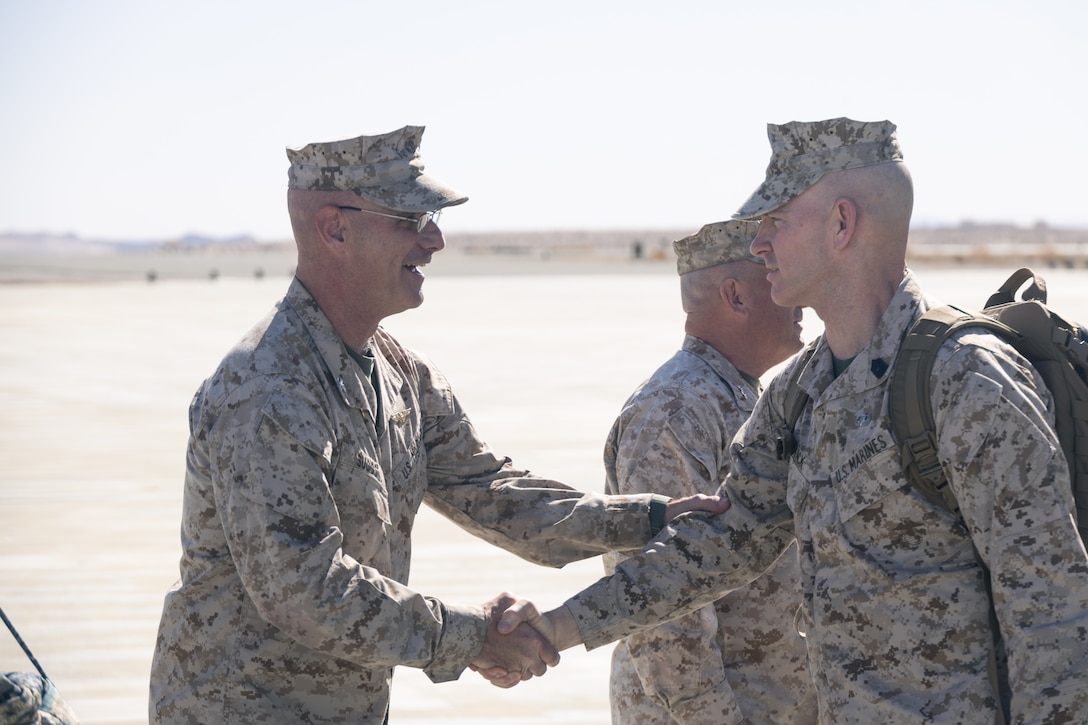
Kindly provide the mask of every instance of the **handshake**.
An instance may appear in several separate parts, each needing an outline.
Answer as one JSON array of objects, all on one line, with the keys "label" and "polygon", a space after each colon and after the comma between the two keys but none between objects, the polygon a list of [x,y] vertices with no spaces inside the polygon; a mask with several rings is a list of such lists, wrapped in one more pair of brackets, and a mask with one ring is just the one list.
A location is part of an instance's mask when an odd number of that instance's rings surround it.
[{"label": "handshake", "polygon": [[[549,666],[554,667],[560,662],[559,651],[580,644],[583,639],[574,616],[564,605],[541,614],[533,602],[504,593],[484,604],[488,633],[483,649],[469,667],[497,687],[510,688],[524,680],[545,674]],[[718,514],[729,508],[728,498],[697,494],[692,496],[670,500],[666,507],[665,522],[683,513],[697,510]]]},{"label": "handshake", "polygon": [[483,650],[471,664],[470,668],[498,687],[509,688],[524,680],[545,674],[548,667],[557,665],[560,659],[559,650],[581,643],[581,636],[574,619],[565,607],[541,614],[533,602],[504,593],[484,604],[488,627],[488,633]]}]

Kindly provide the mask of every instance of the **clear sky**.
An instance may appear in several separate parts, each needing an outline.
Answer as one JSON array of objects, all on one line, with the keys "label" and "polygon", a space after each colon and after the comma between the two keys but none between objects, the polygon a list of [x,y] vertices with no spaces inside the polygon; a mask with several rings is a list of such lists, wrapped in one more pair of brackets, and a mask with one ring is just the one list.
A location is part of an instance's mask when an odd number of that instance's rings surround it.
[{"label": "clear sky", "polygon": [[769,157],[765,124],[839,116],[895,122],[916,186],[915,224],[993,222],[1088,227],[1088,40],[1088,4],[1081,0],[763,1],[505,0],[374,2],[367,0],[185,0],[0,0],[0,232],[72,232],[88,238],[162,239],[189,233],[287,239],[285,147],[388,130],[407,124],[426,125],[422,149],[427,171],[471,197],[442,217],[446,232],[555,229],[692,228],[728,217],[760,182]]}]

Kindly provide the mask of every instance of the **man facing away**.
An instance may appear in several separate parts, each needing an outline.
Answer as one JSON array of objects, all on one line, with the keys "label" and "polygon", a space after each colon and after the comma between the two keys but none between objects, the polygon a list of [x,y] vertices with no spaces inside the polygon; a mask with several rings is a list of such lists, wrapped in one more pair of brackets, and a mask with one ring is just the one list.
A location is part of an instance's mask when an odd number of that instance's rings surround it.
[{"label": "man facing away", "polygon": [[[674,242],[686,330],[682,347],[627,399],[605,445],[606,494],[659,493],[681,496],[715,492],[729,471],[729,444],[757,401],[760,375],[802,348],[799,307],[782,308],[772,301],[763,260],[748,251],[759,224],[734,220],[704,225],[697,233]],[[610,692],[613,725],[663,725],[669,723],[720,725],[798,725],[816,722],[816,701],[807,667],[804,641],[794,626],[800,601],[797,545],[792,544],[760,579],[690,614],[620,641],[613,650]],[[609,554],[604,557],[609,573],[622,555]]]},{"label": "man facing away", "polygon": [[[772,155],[765,181],[735,216],[762,221],[751,251],[765,259],[774,302],[783,306],[811,306],[826,325],[809,362],[799,355],[771,382],[732,446],[733,463],[724,487],[733,506],[721,516],[681,522],[603,579],[541,618],[530,603],[520,602],[503,618],[499,631],[523,619],[537,623],[560,649],[579,642],[598,646],[744,586],[796,539],[800,550],[803,622],[822,724],[887,723],[1088,723],[1088,557],[1075,525],[1068,467],[1053,428],[1052,397],[1034,368],[1012,348],[991,333],[967,328],[940,346],[931,379],[938,455],[961,510],[952,514],[910,486],[888,419],[888,383],[902,339],[914,321],[932,305],[904,261],[914,191],[892,123],[840,119],[769,126]],[[795,428],[796,454],[780,458],[776,441],[784,435],[787,380],[801,364],[799,383],[811,397]]]},{"label": "man facing away", "polygon": [[[639,547],[661,521],[651,521],[651,497],[585,495],[560,483],[529,474],[495,453],[479,438],[441,372],[379,327],[384,318],[422,304],[423,267],[445,244],[437,222],[439,211],[467,199],[424,172],[419,148],[423,127],[407,126],[392,132],[290,149],[288,208],[298,252],[297,273],[282,300],[230,350],[192,400],[182,516],[181,579],[166,596],[153,659],[150,687],[150,720],[157,723],[381,723],[387,720],[392,669],[399,665],[421,668],[436,682],[456,679],[467,666],[503,667],[524,679],[543,673],[559,655],[531,629],[500,636],[494,627],[504,594],[480,607],[438,601],[408,587],[413,522],[424,501],[473,534],[537,563],[555,566],[617,547]],[[675,502],[653,511],[666,519],[684,506]]]}]

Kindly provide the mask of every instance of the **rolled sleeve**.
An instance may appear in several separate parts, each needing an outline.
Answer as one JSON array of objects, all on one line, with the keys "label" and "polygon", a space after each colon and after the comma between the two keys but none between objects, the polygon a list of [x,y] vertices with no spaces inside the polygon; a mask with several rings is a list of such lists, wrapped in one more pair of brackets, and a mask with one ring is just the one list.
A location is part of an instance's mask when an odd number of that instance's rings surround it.
[{"label": "rolled sleeve", "polygon": [[482,650],[487,634],[487,621],[482,608],[475,606],[461,606],[453,604],[442,604],[443,626],[442,634],[432,661],[423,668],[424,673],[435,683],[457,680],[461,674]]}]

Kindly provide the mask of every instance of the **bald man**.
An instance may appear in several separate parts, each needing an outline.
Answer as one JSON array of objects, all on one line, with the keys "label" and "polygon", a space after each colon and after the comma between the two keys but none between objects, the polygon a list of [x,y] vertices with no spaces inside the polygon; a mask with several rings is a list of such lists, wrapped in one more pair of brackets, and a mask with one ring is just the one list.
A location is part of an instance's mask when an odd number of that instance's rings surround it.
[{"label": "bald man", "polygon": [[[763,261],[748,250],[758,227],[757,223],[732,220],[705,225],[697,232],[674,242],[685,321],[683,346],[627,399],[609,434],[605,448],[606,494],[659,493],[677,496],[715,492],[729,471],[729,445],[758,398],[760,376],[802,348],[800,307],[780,307],[772,301]],[[720,725],[807,725],[816,722],[815,696],[807,669],[804,640],[794,625],[800,598],[797,548],[792,544],[760,580],[686,616],[621,640],[614,649],[609,687],[613,725],[665,725],[669,723]],[[609,572],[623,556],[605,555]]]},{"label": "bald man", "polygon": [[181,579],[166,596],[149,680],[151,723],[384,723],[388,717],[391,679],[395,666],[419,667],[436,683],[456,679],[465,668],[503,666],[520,680],[542,674],[558,660],[556,651],[529,628],[500,635],[494,626],[506,596],[478,605],[441,601],[409,587],[412,532],[417,511],[424,502],[476,536],[534,562],[554,567],[613,549],[642,546],[654,528],[687,505],[646,495],[614,497],[585,494],[517,467],[482,442],[442,373],[379,326],[383,319],[423,303],[423,267],[446,245],[438,221],[440,211],[468,199],[425,172],[419,150],[423,127],[407,126],[394,131],[288,149],[288,208],[298,250],[297,273],[280,302],[229,351],[192,400],[182,516]]},{"label": "bald man", "polygon": [[[781,306],[810,306],[826,324],[811,357],[799,356],[770,383],[733,445],[731,470],[724,487],[733,507],[720,516],[677,524],[638,555],[621,563],[613,576],[585,590],[542,618],[530,603],[520,602],[506,614],[500,630],[521,620],[533,621],[561,649],[582,642],[592,648],[705,603],[755,578],[796,539],[801,560],[802,618],[822,723],[1088,723],[1088,556],[1076,530],[1068,467],[1054,431],[1051,394],[1031,364],[993,334],[967,328],[942,345],[931,375],[939,457],[961,508],[953,514],[909,485],[887,414],[888,382],[904,334],[932,304],[904,263],[914,190],[892,123],[834,119],[769,126],[772,154],[765,181],[735,216],[762,222],[751,250],[765,260],[772,299]],[[810,398],[793,431],[786,428],[785,395],[793,373]]]}]

